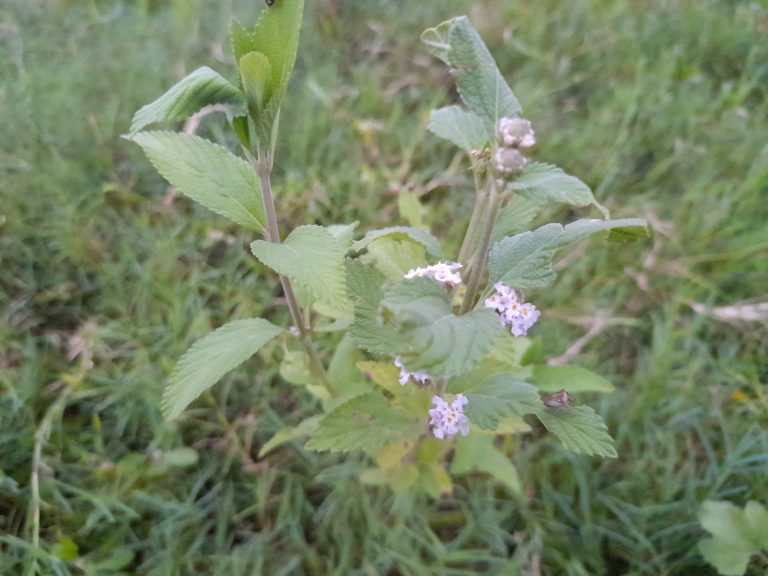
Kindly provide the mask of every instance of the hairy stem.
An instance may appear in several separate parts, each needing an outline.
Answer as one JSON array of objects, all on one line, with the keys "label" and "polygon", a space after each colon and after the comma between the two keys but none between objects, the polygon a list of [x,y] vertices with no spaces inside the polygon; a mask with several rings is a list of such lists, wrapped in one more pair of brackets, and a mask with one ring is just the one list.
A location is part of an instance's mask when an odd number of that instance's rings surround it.
[{"label": "hairy stem", "polygon": [[490,176],[487,181],[489,189],[487,204],[481,223],[481,238],[479,246],[473,257],[466,292],[462,302],[461,313],[465,313],[472,309],[476,303],[477,293],[483,277],[483,273],[487,262],[493,228],[501,203],[502,197],[500,193],[498,181]]},{"label": "hairy stem", "polygon": [[469,274],[469,259],[476,249],[477,239],[477,227],[479,222],[486,207],[487,195],[485,188],[481,185],[480,178],[477,169],[473,167],[474,180],[475,184],[475,201],[472,214],[460,249],[457,261],[463,265],[465,275]]},{"label": "hairy stem", "polygon": [[[290,280],[286,277],[279,275],[280,280],[293,323],[299,333],[299,337],[309,357],[311,371],[326,385],[330,384],[323,364],[310,338],[310,332],[304,320],[304,314],[293,290]],[[259,176],[267,221],[267,239],[273,243],[280,244],[281,240],[274,203],[271,185],[272,157],[267,152],[254,163],[254,159],[250,157],[253,166]]]}]

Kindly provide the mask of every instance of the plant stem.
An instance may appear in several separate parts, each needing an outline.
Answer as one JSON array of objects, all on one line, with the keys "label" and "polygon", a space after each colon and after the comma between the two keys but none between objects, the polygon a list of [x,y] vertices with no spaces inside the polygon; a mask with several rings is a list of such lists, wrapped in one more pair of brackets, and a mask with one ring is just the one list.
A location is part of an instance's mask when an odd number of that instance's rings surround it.
[{"label": "plant stem", "polygon": [[[290,280],[283,275],[279,275],[280,280],[293,323],[299,333],[299,337],[309,357],[311,371],[328,387],[329,381],[325,368],[311,340],[309,330],[304,321],[304,314],[293,290]],[[267,221],[267,240],[280,245],[281,241],[271,185],[272,158],[270,153],[266,153],[256,161],[249,155],[252,164],[259,177]]]},{"label": "plant stem", "polygon": [[492,176],[487,179],[489,189],[488,198],[481,225],[482,237],[478,248],[473,257],[466,292],[462,302],[461,313],[466,313],[474,307],[477,294],[487,260],[493,228],[501,204],[502,196],[499,192],[499,186],[497,180]]},{"label": "plant stem", "polygon": [[[486,207],[487,195],[484,189],[478,187],[476,191],[475,202],[473,210],[464,239],[461,246],[458,257],[458,261],[468,268],[468,258],[472,255],[476,245],[477,227],[479,221]],[[467,273],[470,271],[467,269]]]}]

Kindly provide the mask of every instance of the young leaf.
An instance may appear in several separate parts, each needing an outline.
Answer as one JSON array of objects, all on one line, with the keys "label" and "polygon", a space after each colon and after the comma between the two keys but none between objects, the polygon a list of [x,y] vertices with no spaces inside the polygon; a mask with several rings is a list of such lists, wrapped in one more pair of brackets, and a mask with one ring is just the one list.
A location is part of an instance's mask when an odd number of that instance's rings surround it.
[{"label": "young leaf", "polygon": [[564,389],[570,393],[585,392],[600,392],[607,393],[615,391],[613,385],[603,377],[582,367],[574,365],[556,366],[537,365],[533,369],[533,374],[529,381],[541,391],[546,392],[554,392]]},{"label": "young leaf", "polygon": [[516,495],[520,496],[522,492],[522,485],[516,468],[503,453],[494,447],[492,435],[477,433],[473,433],[465,437],[456,437],[456,451],[451,468],[452,474],[463,474],[474,471],[484,472],[505,485]]},{"label": "young leaf", "polygon": [[552,258],[557,250],[571,243],[585,238],[594,233],[607,230],[644,229],[647,223],[641,219],[601,220],[585,220],[576,221],[565,226],[558,224],[547,224],[535,230],[504,238],[493,246],[489,254],[489,280],[491,284],[499,281],[516,288],[542,287],[552,283],[557,278],[552,268]]},{"label": "young leaf", "polygon": [[322,416],[317,415],[307,418],[294,427],[288,427],[278,430],[273,437],[262,446],[259,451],[258,457],[262,458],[273,451],[277,448],[287,443],[309,435],[316,429]]},{"label": "young leaf", "polygon": [[468,403],[463,410],[472,423],[483,429],[495,430],[502,421],[509,420],[522,420],[523,415],[536,413],[543,408],[539,395],[534,387],[512,375],[506,374],[497,374],[487,379],[478,386],[466,392]]},{"label": "young leaf", "polygon": [[522,114],[522,109],[516,97],[500,73],[492,56],[477,32],[466,17],[462,16],[445,22],[434,28],[426,30],[422,35],[422,39],[431,53],[445,62],[450,68],[462,98],[472,112],[479,116],[485,125],[487,138],[495,137],[499,118],[516,116]]},{"label": "young leaf", "polygon": [[451,142],[468,153],[474,150],[482,150],[488,143],[488,134],[482,120],[472,112],[466,111],[455,105],[432,111],[428,129],[436,135]]},{"label": "young leaf", "polygon": [[768,511],[756,501],[750,501],[743,510],[726,501],[704,501],[699,514],[699,519],[704,529],[713,536],[699,542],[699,549],[704,559],[715,567],[723,576],[739,576],[745,573],[752,555],[764,551],[768,551]]},{"label": "young leaf", "polygon": [[391,326],[385,325],[379,319],[379,307],[382,297],[382,288],[383,276],[373,268],[355,260],[348,259],[346,263],[347,275],[347,288],[349,296],[354,301],[354,320],[349,329],[358,346],[374,354],[385,355],[396,353],[399,342],[399,335]]},{"label": "young leaf", "polygon": [[586,405],[576,407],[544,408],[538,410],[537,414],[542,423],[549,431],[557,436],[567,449],[577,454],[594,455],[612,458],[616,458],[617,454],[611,437],[608,433],[606,425],[602,418]]},{"label": "young leaf", "polygon": [[442,254],[440,245],[437,239],[428,231],[424,229],[396,226],[367,232],[363,238],[353,244],[352,249],[355,253],[363,250],[372,242],[378,239],[386,237],[392,237],[396,239],[407,238],[422,245],[428,253],[437,258],[440,258]]},{"label": "young leaf", "polygon": [[561,203],[579,206],[585,206],[597,203],[589,187],[576,177],[568,175],[556,166],[542,163],[531,163],[519,178],[509,183],[507,188],[525,197],[543,203]]},{"label": "young leaf", "polygon": [[518,195],[514,195],[511,199],[499,212],[496,222],[493,229],[492,240],[496,242],[506,236],[510,236],[521,233],[530,229],[530,225],[533,221],[541,209],[546,203],[534,198],[529,198]]},{"label": "young leaf", "polygon": [[402,190],[398,196],[398,211],[401,218],[406,220],[411,227],[419,228],[423,226],[422,211],[422,207],[416,192],[408,190]]},{"label": "young leaf", "polygon": [[324,417],[306,445],[308,449],[323,451],[342,452],[363,449],[370,450],[397,440],[413,438],[420,434],[424,423],[410,416],[403,408],[394,406],[378,392],[358,396],[343,404]]},{"label": "young leaf", "polygon": [[556,276],[552,268],[552,259],[557,248],[556,240],[564,234],[564,228],[559,224],[547,224],[533,231],[527,232],[503,239],[494,245],[489,254],[489,283],[502,282],[515,288],[525,288],[546,286],[554,281]]},{"label": "young leaf", "polygon": [[261,240],[254,241],[251,245],[251,249],[256,258],[279,274],[288,277],[300,287],[309,292],[317,301],[330,305],[338,305],[345,301],[345,279],[344,256],[345,250],[341,242],[323,227],[314,225],[296,227],[281,245]]},{"label": "young leaf", "polygon": [[133,141],[140,145],[160,174],[184,194],[211,210],[250,230],[263,231],[266,225],[263,202],[259,180],[248,163],[219,146],[199,137],[169,132],[142,132],[133,137]]},{"label": "young leaf", "polygon": [[263,319],[249,319],[230,322],[193,344],[178,362],[170,377],[163,395],[161,409],[166,420],[172,420],[182,413],[186,407],[227,373],[249,358],[268,342],[283,331],[278,327]]},{"label": "young leaf", "polygon": [[426,261],[426,255],[423,246],[407,238],[400,238],[388,236],[378,239],[367,245],[367,252],[360,257],[360,261],[374,265],[386,278],[394,283],[399,283],[408,271],[423,265]]},{"label": "young leaf", "polygon": [[238,66],[243,87],[248,103],[254,117],[258,119],[258,115],[270,98],[272,89],[271,82],[271,66],[269,61],[262,53],[254,51],[246,54],[240,58]]},{"label": "young leaf", "polygon": [[201,67],[194,71],[171,88],[162,96],[153,102],[144,106],[135,113],[130,128],[130,134],[134,135],[150,124],[167,121],[171,122],[184,120],[207,105],[218,104],[225,104],[232,105],[235,111],[242,110],[245,103],[243,96],[239,89],[213,70],[206,67]]},{"label": "young leaf", "polygon": [[479,309],[460,316],[453,315],[450,295],[441,284],[431,279],[418,279],[413,281],[407,281],[393,288],[381,302],[381,306],[393,315],[392,323],[400,335],[397,341],[397,351],[409,370],[427,373],[434,377],[446,377],[457,376],[468,371],[489,352],[497,335],[501,330],[497,316],[488,309]]}]

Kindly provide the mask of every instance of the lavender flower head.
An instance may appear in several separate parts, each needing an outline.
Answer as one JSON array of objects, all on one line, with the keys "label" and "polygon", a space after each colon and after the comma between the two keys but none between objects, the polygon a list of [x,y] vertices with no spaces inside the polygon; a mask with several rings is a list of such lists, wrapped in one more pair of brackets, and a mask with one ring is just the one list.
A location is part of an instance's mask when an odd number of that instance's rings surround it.
[{"label": "lavender flower head", "polygon": [[405,279],[409,279],[425,277],[434,279],[450,289],[457,285],[461,284],[461,277],[458,271],[463,266],[459,263],[438,262],[437,264],[425,267],[419,267],[411,270],[403,276]]},{"label": "lavender flower head", "polygon": [[463,407],[468,404],[468,399],[462,394],[458,394],[450,404],[438,396],[434,396],[432,400],[433,408],[429,410],[430,424],[434,436],[439,439],[443,439],[447,437],[452,437],[459,433],[463,436],[468,435],[470,430],[469,421],[463,412]]},{"label": "lavender flower head", "polygon": [[494,287],[496,291],[492,296],[485,300],[485,306],[499,313],[502,326],[510,328],[513,336],[524,336],[540,317],[540,312],[532,303],[525,303],[522,294],[501,283],[496,283]]},{"label": "lavender flower head", "polygon": [[501,146],[508,148],[517,148],[526,149],[534,146],[536,142],[535,135],[530,121],[520,118],[515,118],[505,117],[500,119],[498,127],[498,133]]},{"label": "lavender flower head", "polygon": [[395,366],[400,369],[399,380],[400,385],[403,386],[412,378],[422,385],[426,384],[430,380],[430,376],[426,373],[414,372],[408,372],[403,365],[400,357],[395,357],[394,362]]}]

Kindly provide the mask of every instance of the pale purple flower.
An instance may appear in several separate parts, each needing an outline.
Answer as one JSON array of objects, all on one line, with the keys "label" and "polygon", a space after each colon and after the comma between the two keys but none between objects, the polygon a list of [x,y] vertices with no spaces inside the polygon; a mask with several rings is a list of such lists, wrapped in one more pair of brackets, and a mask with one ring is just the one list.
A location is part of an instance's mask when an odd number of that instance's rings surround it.
[{"label": "pale purple flower", "polygon": [[438,396],[433,396],[432,403],[433,408],[429,410],[430,419],[429,423],[432,428],[433,435],[439,439],[443,439],[447,437],[452,437],[459,433],[463,436],[468,435],[470,430],[469,421],[463,412],[463,407],[468,404],[468,399],[462,394],[458,394],[450,404]]},{"label": "pale purple flower", "polygon": [[424,277],[433,279],[450,288],[462,283],[461,277],[458,271],[463,266],[459,263],[438,262],[437,264],[425,267],[419,267],[411,270],[404,275],[404,279],[411,279]]},{"label": "pale purple flower", "polygon": [[399,379],[400,386],[403,386],[412,378],[422,385],[426,384],[430,380],[430,376],[428,374],[419,372],[408,372],[403,365],[400,357],[395,357],[394,362],[395,366],[400,370]]},{"label": "pale purple flower", "polygon": [[530,121],[520,118],[512,118],[506,117],[500,119],[498,132],[500,144],[504,147],[509,148],[518,148],[525,149],[534,146],[536,142],[534,132]]},{"label": "pale purple flower", "polygon": [[501,283],[496,283],[494,287],[496,291],[493,295],[485,300],[485,306],[497,312],[503,327],[509,327],[513,336],[524,336],[531,327],[536,323],[540,316],[540,312],[532,303],[525,303],[521,293]]},{"label": "pale purple flower", "polygon": [[497,149],[494,159],[495,168],[500,175],[509,177],[520,175],[528,164],[526,157],[520,151],[515,148],[502,148]]}]

